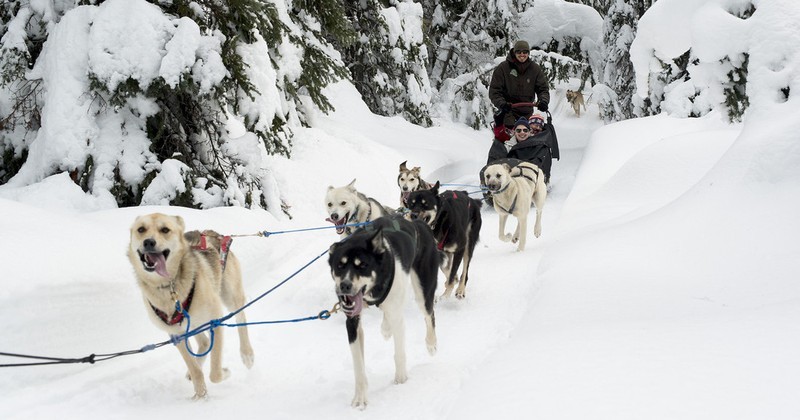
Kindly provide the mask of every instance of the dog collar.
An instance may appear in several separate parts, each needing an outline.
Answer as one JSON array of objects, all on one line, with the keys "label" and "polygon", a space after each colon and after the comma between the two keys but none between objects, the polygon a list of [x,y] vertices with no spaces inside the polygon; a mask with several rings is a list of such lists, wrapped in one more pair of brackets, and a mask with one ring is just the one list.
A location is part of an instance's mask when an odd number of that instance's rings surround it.
[{"label": "dog collar", "polygon": [[180,324],[184,318],[184,311],[187,312],[189,311],[193,298],[196,283],[193,283],[192,287],[189,292],[186,298],[181,304],[181,311],[175,310],[171,316],[169,316],[164,312],[154,306],[151,302],[150,305],[156,315],[167,325],[173,325]]}]

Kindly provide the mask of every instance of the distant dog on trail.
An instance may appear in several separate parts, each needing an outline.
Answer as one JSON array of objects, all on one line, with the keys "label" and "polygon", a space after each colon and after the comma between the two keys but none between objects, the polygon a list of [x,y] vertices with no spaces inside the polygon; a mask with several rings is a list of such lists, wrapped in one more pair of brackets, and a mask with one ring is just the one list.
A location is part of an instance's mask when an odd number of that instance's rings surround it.
[{"label": "distant dog on trail", "polygon": [[567,100],[571,105],[575,113],[576,113],[579,118],[581,113],[580,109],[582,105],[585,111],[586,109],[584,97],[581,91],[566,90],[566,96]]},{"label": "distant dog on trail", "polygon": [[423,189],[430,189],[432,185],[423,180],[420,175],[421,167],[415,167],[409,170],[406,165],[407,161],[405,161],[400,164],[399,170],[399,174],[397,179],[397,183],[400,188],[401,192],[400,196],[401,206],[407,207],[406,201],[409,193],[415,191]]},{"label": "distant dog on trail", "polygon": [[364,355],[364,336],[360,314],[365,305],[376,306],[384,312],[381,328],[384,338],[394,337],[395,383],[400,384],[407,381],[405,344],[404,305],[410,287],[425,318],[426,328],[426,344],[428,352],[432,355],[437,351],[437,340],[435,331],[434,300],[437,283],[437,271],[442,262],[442,255],[436,248],[436,243],[430,230],[422,221],[407,221],[399,215],[377,218],[372,224],[357,230],[350,236],[332,245],[329,251],[329,263],[340,305],[347,317],[346,326],[354,366],[355,390],[352,406],[363,410],[367,405],[367,380]]},{"label": "distant dog on trail", "polygon": [[[176,302],[181,302],[181,308],[190,315],[191,326],[199,326],[223,316],[223,304],[232,311],[244,306],[245,300],[239,261],[233,253],[228,251],[229,238],[223,243],[224,238],[212,231],[193,231],[184,233],[185,226],[182,217],[156,213],[137,217],[130,229],[130,241],[128,255],[150,319],[156,326],[171,335],[185,334],[186,324],[183,313],[177,310]],[[205,357],[195,359],[186,348],[186,343],[179,343],[176,347],[187,365],[189,378],[192,382],[195,392],[194,399],[204,398],[207,393],[202,368]],[[210,353],[211,361],[210,381],[217,383],[229,377],[229,371],[222,367],[223,331],[219,328],[214,331],[214,342]],[[240,352],[244,364],[249,368],[253,365],[254,356],[246,327],[238,327]],[[194,336],[198,354],[205,353],[211,344],[206,332]],[[247,322],[243,311],[236,314],[236,323],[242,324]]]},{"label": "distant dog on trail", "polygon": [[482,222],[480,210],[482,204],[480,200],[470,198],[465,191],[445,191],[440,194],[439,189],[440,185],[438,181],[431,189],[421,190],[410,193],[407,200],[411,218],[423,220],[430,226],[438,243],[438,248],[444,251],[447,257],[447,265],[441,269],[446,277],[446,288],[441,298],[446,298],[451,294],[456,282],[458,268],[464,262],[456,296],[460,299],[465,297],[465,289],[468,279],[468,273],[475,246],[479,239],[479,235]]},{"label": "distant dog on trail", "polygon": [[343,187],[335,188],[329,185],[325,199],[327,212],[329,216],[326,220],[332,223],[336,226],[336,231],[341,237],[345,237],[355,231],[357,227],[345,226],[349,224],[356,224],[374,220],[380,217],[395,213],[394,211],[384,206],[376,200],[357,191],[354,186],[356,180],[354,179],[349,184]]},{"label": "distant dog on trail", "polygon": [[[545,183],[543,171],[535,165],[528,162],[522,162],[513,168],[508,163],[488,165],[484,171],[485,183],[492,196],[494,208],[499,215],[499,239],[505,242],[518,243],[518,251],[525,250],[527,231],[527,219],[532,201],[536,208],[536,220],[533,234],[538,238],[541,233],[541,221],[542,211],[547,195],[547,188]],[[509,215],[513,215],[517,220],[517,227],[513,236],[505,233],[505,225]]]}]

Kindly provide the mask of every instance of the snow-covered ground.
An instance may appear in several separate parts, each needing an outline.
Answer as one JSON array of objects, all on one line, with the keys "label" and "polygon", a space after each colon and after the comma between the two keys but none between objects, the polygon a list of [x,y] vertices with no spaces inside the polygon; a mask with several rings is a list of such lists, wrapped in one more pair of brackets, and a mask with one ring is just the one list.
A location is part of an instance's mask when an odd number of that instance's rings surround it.
[{"label": "snow-covered ground", "polygon": [[[524,253],[497,239],[497,217],[493,210],[483,209],[484,222],[465,300],[446,299],[435,306],[440,351],[431,358],[424,347],[424,321],[413,303],[407,304],[408,383],[394,385],[393,346],[381,338],[379,310],[364,311],[369,407],[363,412],[352,409],[353,372],[342,313],[324,321],[250,327],[257,363],[249,372],[239,360],[236,340],[227,340],[224,359],[232,377],[219,384],[209,384],[209,399],[194,403],[182,360],[171,346],[95,364],[2,368],[0,378],[0,405],[3,418],[133,419],[151,416],[209,418],[213,415],[303,419],[322,418],[439,419],[536,417],[550,419],[796,418],[800,413],[796,392],[800,387],[800,285],[797,281],[800,223],[795,210],[800,202],[797,180],[767,180],[745,175],[762,162],[743,160],[746,126],[724,124],[717,113],[701,119],[646,118],[601,127],[594,105],[579,120],[563,102],[563,86],[554,92],[554,119],[563,156],[554,166],[541,238],[530,237]],[[477,173],[485,161],[490,135],[453,124],[427,129],[370,114],[351,85],[339,83],[328,91],[338,112],[317,118],[296,140],[292,160],[272,157],[275,175],[294,218],[279,220],[265,212],[223,207],[204,211],[173,207],[148,207],[101,210],[63,175],[26,188],[0,188],[0,250],[5,274],[0,296],[0,318],[4,321],[0,352],[68,357],[135,349],[167,338],[149,322],[125,254],[129,227],[136,215],[157,211],[184,216],[189,228],[212,228],[231,235],[325,226],[324,190],[356,180],[358,189],[390,206],[399,205],[395,181],[399,162],[421,167],[424,179],[477,185]],[[247,294],[252,299],[286,278],[338,239],[330,229],[235,239],[233,249],[242,261]],[[249,321],[264,321],[310,316],[331,307],[336,299],[325,256],[247,310]],[[0,357],[0,364],[25,361]]]}]

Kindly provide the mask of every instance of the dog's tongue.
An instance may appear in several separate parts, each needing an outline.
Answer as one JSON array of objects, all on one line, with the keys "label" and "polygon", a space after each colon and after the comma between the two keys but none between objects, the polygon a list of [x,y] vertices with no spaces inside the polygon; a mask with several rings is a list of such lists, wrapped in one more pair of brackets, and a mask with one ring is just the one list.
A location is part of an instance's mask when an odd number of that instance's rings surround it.
[{"label": "dog's tongue", "polygon": [[329,217],[325,220],[335,225],[335,227],[337,234],[342,234],[345,230],[344,223],[344,219],[338,221],[334,220]]},{"label": "dog's tongue", "polygon": [[346,315],[351,318],[359,315],[363,307],[363,292],[360,292],[353,296],[351,298],[354,304],[352,310],[344,310]]},{"label": "dog's tongue", "polygon": [[166,261],[162,253],[150,253],[146,255],[148,261],[153,262],[155,266],[155,272],[164,277],[169,278],[170,276],[167,270],[166,265]]}]

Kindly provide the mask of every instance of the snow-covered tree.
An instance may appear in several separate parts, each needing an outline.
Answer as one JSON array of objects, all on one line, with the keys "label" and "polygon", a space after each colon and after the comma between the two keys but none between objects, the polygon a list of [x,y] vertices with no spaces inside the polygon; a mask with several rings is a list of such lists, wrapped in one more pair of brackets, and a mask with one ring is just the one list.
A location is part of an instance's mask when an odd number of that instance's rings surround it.
[{"label": "snow-covered tree", "polygon": [[[700,116],[717,109],[724,111],[731,121],[739,121],[749,106],[750,100],[746,90],[748,80],[750,52],[743,38],[738,48],[722,50],[717,48],[694,49],[691,43],[693,37],[700,39],[717,39],[720,45],[729,45],[729,40],[723,37],[742,37],[746,32],[746,22],[757,11],[754,3],[749,0],[736,0],[725,4],[695,5],[691,9],[669,2],[654,5],[651,12],[646,13],[642,18],[650,31],[631,45],[632,62],[641,74],[637,74],[636,115],[650,115],[664,112],[680,116]],[[665,26],[681,28],[669,42],[660,42],[658,30],[662,30]],[[719,25],[710,27],[700,24],[704,21],[727,22],[724,32]],[[695,13],[701,16],[690,19]]]},{"label": "snow-covered tree", "polygon": [[344,12],[355,36],[355,43],[331,33],[327,34],[342,54],[342,58],[349,70],[355,86],[372,112],[385,116],[400,115],[412,123],[427,126],[431,125],[430,106],[432,94],[427,68],[428,53],[422,30],[422,6],[410,0],[390,1],[388,7],[377,0],[365,0],[356,2],[344,2]]},{"label": "snow-covered tree", "polygon": [[631,62],[629,50],[635,38],[639,19],[652,4],[652,0],[645,0],[634,2],[623,0],[614,0],[610,5],[604,18],[602,55],[604,59],[602,74],[599,81],[615,92],[617,96],[617,103],[612,106],[608,104],[600,107],[600,112],[605,121],[610,121],[628,119],[636,116],[634,95],[635,89],[634,81],[635,77],[633,66]]},{"label": "snow-covered tree", "polygon": [[[347,73],[336,53],[320,38],[318,30],[326,25],[327,10],[307,0],[303,14],[289,11],[284,1],[241,0],[225,2],[213,0],[167,0],[148,3],[143,0],[84,1],[82,7],[70,2],[13,2],[2,5],[0,77],[0,136],[3,153],[0,181],[26,185],[65,171],[87,191],[121,205],[172,204],[199,207],[230,205],[265,207],[278,214],[281,210],[280,194],[265,163],[267,154],[289,154],[292,128],[305,123],[304,97],[324,111],[332,109],[321,88]],[[103,144],[106,138],[120,139],[122,146]]]},{"label": "snow-covered tree", "polygon": [[432,83],[438,90],[435,116],[448,116],[477,128],[488,127],[488,118],[494,110],[488,98],[488,86],[492,71],[499,57],[505,57],[512,43],[518,36],[515,23],[520,7],[526,7],[528,1],[502,0],[491,1],[481,0],[464,1],[424,2],[429,20],[426,31],[431,52],[430,72]]}]

